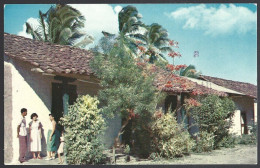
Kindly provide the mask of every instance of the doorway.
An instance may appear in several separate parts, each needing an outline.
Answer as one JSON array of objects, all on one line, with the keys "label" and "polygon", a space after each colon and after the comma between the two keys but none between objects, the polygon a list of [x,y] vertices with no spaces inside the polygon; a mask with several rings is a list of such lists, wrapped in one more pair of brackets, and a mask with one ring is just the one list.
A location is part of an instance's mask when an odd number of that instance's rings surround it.
[{"label": "doorway", "polygon": [[165,100],[165,113],[169,112],[168,111],[169,109],[171,113],[172,112],[176,109],[177,105],[177,96],[175,95],[168,95]]},{"label": "doorway", "polygon": [[242,118],[241,125],[241,134],[248,134],[247,120],[246,113],[247,112],[242,112],[241,115],[241,120]]},{"label": "doorway", "polygon": [[63,83],[52,83],[52,105],[51,112],[54,117],[57,123],[59,121],[62,116],[63,118],[64,113],[63,104],[63,97],[65,93],[69,96],[69,105],[71,105],[76,101],[77,95],[77,89],[76,85],[67,85],[69,84],[64,85]]}]

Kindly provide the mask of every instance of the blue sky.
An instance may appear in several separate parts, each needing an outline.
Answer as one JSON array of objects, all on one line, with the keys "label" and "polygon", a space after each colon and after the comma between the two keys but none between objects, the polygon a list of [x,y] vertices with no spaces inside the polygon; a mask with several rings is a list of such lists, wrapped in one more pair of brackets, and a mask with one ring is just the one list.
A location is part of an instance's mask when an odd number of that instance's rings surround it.
[{"label": "blue sky", "polygon": [[[202,74],[206,75],[255,84],[257,83],[257,48],[256,13],[257,7],[253,4],[130,4],[134,5],[142,16],[142,21],[146,24],[158,23],[168,30],[170,38],[179,42],[179,47],[178,51],[182,54],[182,58],[175,58],[175,64],[193,64]],[[86,25],[85,30],[95,38],[95,44],[101,36],[102,38],[101,30],[113,33],[118,33],[118,28],[117,15],[121,8],[129,4],[78,4],[71,5],[81,11],[86,18]],[[33,24],[37,25],[37,21],[39,10],[46,12],[51,5],[47,4],[39,4],[35,5],[23,4],[13,4],[11,5],[6,5],[4,9],[4,31],[8,33],[20,35],[31,38],[25,32],[25,27],[24,23],[27,21]],[[194,51],[199,51],[199,57],[193,58]],[[168,58],[171,63],[171,58]]]}]

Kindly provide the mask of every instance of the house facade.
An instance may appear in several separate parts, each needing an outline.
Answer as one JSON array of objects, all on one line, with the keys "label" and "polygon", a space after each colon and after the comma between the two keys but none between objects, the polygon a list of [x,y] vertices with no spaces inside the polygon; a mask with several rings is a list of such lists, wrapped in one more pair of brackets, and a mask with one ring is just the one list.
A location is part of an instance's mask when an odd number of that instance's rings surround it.
[{"label": "house facade", "polygon": [[[53,114],[57,119],[67,112],[63,110],[66,105],[71,104],[75,101],[78,95],[83,95],[88,94],[92,96],[96,96],[99,89],[98,80],[91,75],[91,71],[89,69],[88,62],[92,56],[89,52],[67,46],[55,45],[32,40],[26,38],[8,34],[4,34],[4,121],[4,160],[5,164],[17,162],[19,154],[19,141],[17,137],[17,124],[21,114],[20,112],[21,108],[27,108],[28,112],[26,119],[27,125],[31,121],[30,117],[32,113],[37,113],[39,119],[43,126],[42,151],[42,156],[46,155],[47,130],[52,128],[49,119],[49,114]],[[121,119],[117,118],[109,120],[107,129],[103,139],[105,146],[111,146],[121,126]],[[31,156],[29,152],[27,156]]]},{"label": "house facade", "polygon": [[[87,94],[95,96],[100,88],[99,81],[93,74],[89,65],[89,61],[93,56],[91,52],[84,50],[68,46],[56,45],[5,33],[4,36],[4,133],[4,160],[5,164],[11,164],[18,160],[19,143],[16,130],[21,108],[28,108],[28,113],[26,118],[27,124],[31,121],[30,116],[33,113],[37,113],[43,126],[42,151],[42,155],[46,155],[46,144],[47,132],[51,125],[48,115],[52,113],[56,119],[67,113],[66,109],[67,105],[72,104],[78,96]],[[250,86],[247,92],[229,88],[205,77],[197,80],[187,78],[183,78],[177,80],[178,76],[174,76],[169,72],[159,70],[154,84],[160,89],[167,93],[167,98],[157,106],[165,111],[171,106],[172,111],[177,110],[177,118],[180,123],[184,118],[189,126],[195,123],[191,117],[185,118],[185,111],[180,108],[186,98],[191,97],[194,91],[199,91],[208,94],[216,94],[220,96],[230,96],[235,101],[237,109],[233,118],[235,126],[231,130],[238,135],[248,132],[248,125],[256,121],[257,113],[256,114],[256,87]],[[106,132],[103,138],[104,144],[108,147],[112,146],[115,138],[121,126],[121,118],[117,117],[114,119],[109,119]],[[198,128],[194,127],[189,132],[194,133],[198,131]],[[249,90],[255,90],[251,93]]]}]

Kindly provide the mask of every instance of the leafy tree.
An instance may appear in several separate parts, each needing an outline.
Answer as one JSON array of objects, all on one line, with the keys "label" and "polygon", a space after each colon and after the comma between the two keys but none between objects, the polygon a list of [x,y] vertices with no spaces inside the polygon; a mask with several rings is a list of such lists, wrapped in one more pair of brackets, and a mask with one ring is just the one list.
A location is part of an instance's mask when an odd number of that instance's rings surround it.
[{"label": "leafy tree", "polygon": [[84,26],[85,19],[79,11],[72,7],[68,5],[62,5],[58,4],[53,6],[45,13],[39,12],[39,27],[34,27],[26,22],[26,32],[32,35],[33,39],[50,42],[52,43],[64,45],[72,45],[76,47],[80,47],[84,48],[88,44],[93,42],[93,38],[81,30]]},{"label": "leafy tree", "polygon": [[229,129],[231,125],[231,118],[233,117],[235,108],[234,102],[231,99],[227,98],[222,98],[222,99],[215,95],[208,95],[210,96],[200,98],[200,106],[193,107],[190,113],[199,127],[200,131],[207,131],[208,133],[212,133],[215,135],[214,142],[214,148],[218,148],[221,143],[221,142],[225,137],[229,136]]},{"label": "leafy tree", "polygon": [[123,47],[124,43],[122,39],[119,44],[120,45],[115,45],[107,55],[97,54],[92,61],[91,64],[92,69],[100,80],[100,83],[103,89],[99,91],[99,98],[104,104],[103,109],[103,113],[111,117],[117,115],[121,116],[124,122],[118,134],[118,138],[122,133],[129,121],[136,117],[143,117],[149,115],[155,111],[157,104],[158,100],[161,98],[161,94],[153,84],[153,75],[148,75],[143,69],[138,67],[138,66],[132,57]]}]

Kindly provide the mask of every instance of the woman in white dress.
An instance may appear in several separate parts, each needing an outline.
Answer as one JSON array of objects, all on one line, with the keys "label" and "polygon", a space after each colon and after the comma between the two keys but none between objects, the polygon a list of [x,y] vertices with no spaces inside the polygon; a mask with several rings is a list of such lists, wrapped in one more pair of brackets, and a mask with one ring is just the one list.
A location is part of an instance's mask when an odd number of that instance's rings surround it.
[{"label": "woman in white dress", "polygon": [[34,160],[35,158],[36,160],[36,156],[35,153],[37,153],[37,158],[40,159],[41,159],[40,153],[41,149],[42,130],[40,129],[42,129],[42,125],[40,121],[38,119],[38,115],[35,113],[34,112],[31,116],[32,121],[29,123],[30,137],[30,151],[32,152]]}]

